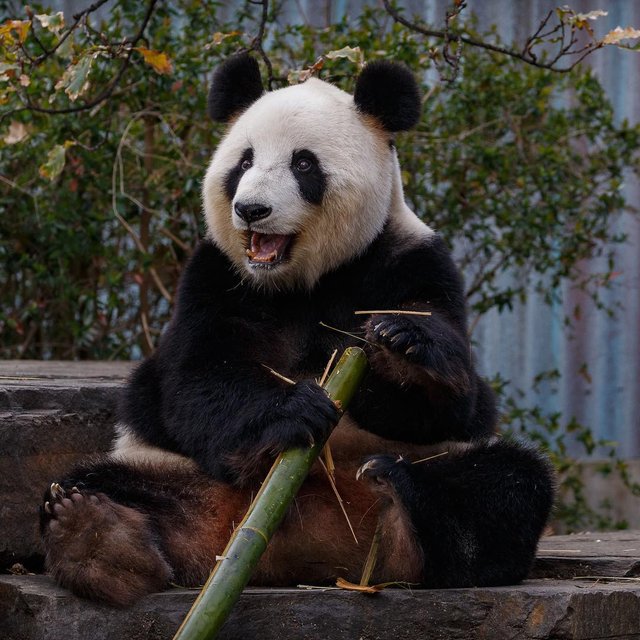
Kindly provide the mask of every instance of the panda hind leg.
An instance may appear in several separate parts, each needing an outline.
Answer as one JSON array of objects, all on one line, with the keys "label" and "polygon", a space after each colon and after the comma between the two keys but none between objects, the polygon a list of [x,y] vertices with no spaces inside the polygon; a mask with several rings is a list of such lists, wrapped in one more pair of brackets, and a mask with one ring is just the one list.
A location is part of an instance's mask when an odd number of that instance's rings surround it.
[{"label": "panda hind leg", "polygon": [[44,504],[41,508],[41,528],[46,551],[46,567],[58,583],[79,595],[120,607],[130,606],[142,596],[164,588],[173,573],[157,545],[147,516],[139,510],[119,504],[102,493],[87,493],[74,486],[64,488],[55,482],[46,493]]},{"label": "panda hind leg", "polygon": [[406,557],[412,557],[411,564],[421,563],[418,580],[426,586],[436,588],[506,585],[518,583],[525,578],[534,560],[538,541],[546,524],[554,498],[554,475],[549,462],[533,448],[505,440],[493,438],[471,444],[452,443],[446,455],[415,464],[399,457],[384,455],[371,457],[360,469],[359,476],[367,479],[383,498],[381,512],[384,549],[381,581],[398,579],[397,575],[407,574]]}]

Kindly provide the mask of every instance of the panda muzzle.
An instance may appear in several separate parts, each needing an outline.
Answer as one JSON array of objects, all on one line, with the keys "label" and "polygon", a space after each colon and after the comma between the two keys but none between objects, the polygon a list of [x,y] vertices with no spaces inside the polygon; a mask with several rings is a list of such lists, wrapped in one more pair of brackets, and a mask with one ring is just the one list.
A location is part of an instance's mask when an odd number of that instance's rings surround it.
[{"label": "panda muzzle", "polygon": [[257,264],[274,264],[279,262],[285,258],[287,250],[294,236],[293,235],[273,234],[264,234],[252,232],[250,238],[250,247],[245,251],[251,262]]}]

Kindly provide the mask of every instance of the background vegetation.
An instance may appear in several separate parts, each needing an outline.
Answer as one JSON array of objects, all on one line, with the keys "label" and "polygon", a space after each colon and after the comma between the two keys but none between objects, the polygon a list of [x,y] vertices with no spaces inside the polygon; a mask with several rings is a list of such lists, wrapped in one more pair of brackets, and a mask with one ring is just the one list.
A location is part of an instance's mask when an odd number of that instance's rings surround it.
[{"label": "background vegetation", "polygon": [[[454,2],[441,31],[425,31],[425,25],[401,24],[393,6],[375,8],[323,30],[280,22],[277,5],[249,2],[224,23],[217,3],[182,0],[170,3],[121,1],[109,4],[108,20],[99,21],[90,9],[65,25],[61,15],[0,0],[0,12],[9,17],[0,28],[0,322],[2,358],[134,359],[151,352],[167,320],[180,270],[203,231],[199,181],[223,130],[205,119],[207,84],[212,69],[232,52],[252,48],[264,62],[265,81],[275,89],[313,73],[349,89],[363,62],[383,57],[405,62],[424,83],[424,114],[417,131],[399,137],[398,146],[407,198],[414,209],[452,243],[466,277],[473,321],[491,309],[504,309],[523,299],[534,284],[552,302],[567,279],[597,299],[615,271],[614,247],[625,239],[612,233],[612,219],[627,207],[621,189],[625,173],[637,169],[640,127],[617,121],[598,81],[588,70],[573,65],[577,58],[607,44],[594,38],[589,25],[596,16],[554,11],[521,50],[509,50],[494,33],[477,34],[471,17],[460,15],[465,2]],[[588,428],[562,416],[520,406],[504,380],[494,380],[504,397],[505,422],[512,430],[529,432],[549,449],[563,474],[564,498],[559,514],[570,527],[611,525],[588,508],[573,460],[566,456],[565,438],[578,437],[588,451],[596,445]],[[605,271],[587,276],[580,270],[581,261],[596,255],[607,257]],[[625,474],[612,449],[612,465]]]}]

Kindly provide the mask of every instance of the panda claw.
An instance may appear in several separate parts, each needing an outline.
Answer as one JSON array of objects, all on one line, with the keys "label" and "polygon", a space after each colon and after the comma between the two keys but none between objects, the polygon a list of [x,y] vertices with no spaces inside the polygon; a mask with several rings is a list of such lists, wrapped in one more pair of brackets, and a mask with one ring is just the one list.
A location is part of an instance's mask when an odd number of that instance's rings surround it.
[{"label": "panda claw", "polygon": [[53,482],[50,487],[50,491],[51,495],[54,500],[60,500],[66,497],[66,493],[59,483]]},{"label": "panda claw", "polygon": [[47,500],[44,505],[44,510],[47,514],[51,515],[52,513],[52,511],[49,500],[48,502]]},{"label": "panda claw", "polygon": [[413,345],[406,350],[406,355],[410,355],[414,354],[418,352],[418,347],[414,345]]},{"label": "panda claw", "polygon": [[80,492],[76,485],[70,489],[71,493],[72,494],[79,494]]},{"label": "panda claw", "polygon": [[356,480],[360,480],[365,473],[373,467],[375,466],[375,460],[369,460],[358,469],[356,475]]}]

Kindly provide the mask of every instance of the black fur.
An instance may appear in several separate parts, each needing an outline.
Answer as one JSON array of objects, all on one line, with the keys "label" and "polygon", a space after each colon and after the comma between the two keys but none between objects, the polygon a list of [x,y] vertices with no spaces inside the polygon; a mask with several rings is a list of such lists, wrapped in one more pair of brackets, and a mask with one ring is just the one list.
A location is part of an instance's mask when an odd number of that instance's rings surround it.
[{"label": "black fur", "polygon": [[[278,450],[320,436],[333,416],[331,404],[311,380],[291,387],[271,374],[263,364],[295,380],[322,370],[333,351],[359,342],[321,326],[320,322],[363,335],[385,347],[393,335],[379,336],[379,323],[402,336],[402,345],[411,336],[419,350],[409,358],[417,363],[425,379],[398,379],[388,373],[395,363],[393,350],[371,347],[372,370],[350,406],[350,413],[363,428],[387,437],[414,443],[431,443],[449,439],[467,440],[492,433],[496,416],[493,395],[475,372],[467,339],[462,282],[442,240],[436,236],[428,243],[399,255],[391,232],[384,232],[363,256],[323,277],[312,292],[288,291],[269,294],[241,281],[228,259],[213,244],[203,241],[184,273],[175,316],[157,351],[129,384],[122,418],[146,440],[193,457],[212,477],[232,482],[245,477],[245,468],[238,470],[231,461],[247,458],[250,451]],[[432,316],[387,316],[365,320],[352,312],[363,309],[416,307],[429,310]],[[161,420],[154,411],[139,406],[140,398],[162,398]]]},{"label": "black fur", "polygon": [[361,112],[375,117],[388,132],[404,131],[413,128],[419,121],[421,110],[421,100],[419,88],[413,75],[409,69],[403,65],[388,61],[383,60],[372,62],[366,65],[357,81],[354,96],[354,100],[357,107]]},{"label": "black fur", "polygon": [[[327,179],[318,159],[314,153],[306,149],[302,149],[295,152],[292,157],[291,168],[293,174],[298,184],[302,197],[309,203],[318,205],[321,204],[327,185]],[[301,161],[306,161],[309,168],[303,171],[299,168]]]},{"label": "black fur", "polygon": [[227,122],[247,108],[263,94],[263,88],[258,63],[249,54],[240,54],[229,58],[217,68],[213,75],[208,97],[208,113],[213,120],[219,122]]},{"label": "black fur", "polygon": [[245,171],[242,164],[246,161],[253,163],[254,153],[252,148],[246,148],[236,164],[227,174],[224,181],[224,185],[225,193],[229,201],[233,201],[241,178]]},{"label": "black fur", "polygon": [[534,560],[537,542],[544,528],[553,500],[553,483],[539,480],[553,476],[549,462],[533,449],[505,440],[481,443],[466,452],[455,452],[416,464],[390,456],[375,456],[367,465],[365,475],[378,482],[389,485],[407,511],[425,554],[422,581],[427,587],[463,587],[503,585],[518,582],[525,578]]}]

